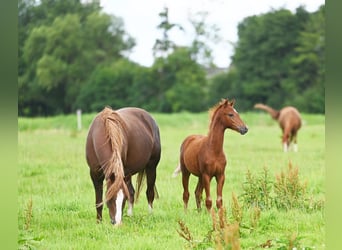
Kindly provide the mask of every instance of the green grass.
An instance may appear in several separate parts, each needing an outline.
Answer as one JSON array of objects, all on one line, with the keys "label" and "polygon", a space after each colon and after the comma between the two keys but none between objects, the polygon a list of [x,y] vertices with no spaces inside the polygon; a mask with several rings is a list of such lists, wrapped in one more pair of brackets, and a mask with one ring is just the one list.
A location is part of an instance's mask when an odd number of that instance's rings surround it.
[{"label": "green grass", "polygon": [[[103,212],[104,218],[103,223],[97,225],[94,201],[94,192],[85,158],[85,141],[88,127],[95,114],[87,114],[82,116],[83,128],[80,132],[76,130],[76,115],[45,118],[18,118],[18,214],[19,246],[23,249],[101,249],[185,249],[188,243],[176,232],[179,228],[178,221],[182,220],[190,230],[194,239],[203,242],[212,228],[211,216],[204,210],[198,214],[193,192],[197,181],[194,176],[190,178],[190,188],[191,192],[188,212],[184,213],[183,207],[181,177],[171,178],[172,172],[178,164],[179,147],[183,139],[190,134],[206,134],[208,127],[208,113],[197,114],[182,113],[180,114],[153,114],[160,127],[162,150],[162,156],[157,171],[157,186],[160,198],[154,202],[153,214],[148,213],[147,202],[143,194],[135,206],[132,217],[124,216],[122,227],[116,228],[110,224],[107,207]],[[231,130],[226,130],[224,148],[228,160],[226,168],[223,203],[231,220],[232,191],[239,197],[243,192],[242,184],[246,181],[247,170],[256,175],[260,174],[266,166],[271,180],[275,181],[275,175],[287,170],[289,162],[299,169],[299,180],[307,183],[307,194],[315,200],[324,200],[325,192],[325,116],[303,114],[304,124],[298,135],[299,152],[283,153],[280,140],[281,132],[278,126],[266,113],[242,113],[241,117],[249,127],[248,133],[243,136]],[[261,211],[257,227],[253,230],[240,226],[240,241],[242,249],[262,249],[258,246],[272,239],[274,249],[280,249],[281,244],[276,242],[286,242],[293,233],[299,236],[301,247],[325,249],[324,209],[314,209],[308,212],[300,207],[286,211],[273,208]],[[243,210],[243,223],[249,226],[251,211],[246,206]],[[211,189],[214,205],[216,197],[216,183],[213,178]]]}]

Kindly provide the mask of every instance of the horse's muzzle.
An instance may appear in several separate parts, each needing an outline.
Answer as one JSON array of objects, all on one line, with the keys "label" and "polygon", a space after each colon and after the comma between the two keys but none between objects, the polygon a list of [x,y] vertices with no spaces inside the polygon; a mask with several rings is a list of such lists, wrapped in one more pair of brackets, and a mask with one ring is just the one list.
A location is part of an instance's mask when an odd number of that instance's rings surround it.
[{"label": "horse's muzzle", "polygon": [[248,131],[248,130],[247,126],[243,126],[245,127],[239,127],[239,131],[241,135],[243,135],[247,133]]}]

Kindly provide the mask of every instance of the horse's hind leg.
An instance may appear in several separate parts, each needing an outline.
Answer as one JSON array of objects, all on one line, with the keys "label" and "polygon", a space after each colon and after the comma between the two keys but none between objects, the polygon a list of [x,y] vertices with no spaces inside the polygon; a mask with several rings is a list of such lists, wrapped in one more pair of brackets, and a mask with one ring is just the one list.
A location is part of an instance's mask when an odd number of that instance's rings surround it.
[{"label": "horse's hind leg", "polygon": [[297,136],[297,131],[293,131],[292,136],[293,148],[294,152],[297,152],[298,151]]},{"label": "horse's hind leg", "polygon": [[189,191],[188,187],[189,181],[190,173],[185,167],[181,167],[182,171],[182,180],[183,190],[183,194],[184,210],[186,211],[187,209],[189,197]]},{"label": "horse's hind leg", "polygon": [[133,214],[133,209],[134,199],[135,191],[131,181],[131,176],[130,176],[126,179],[126,183],[130,196],[128,202],[128,208],[127,212],[128,216],[132,216]]},{"label": "horse's hind leg", "polygon": [[104,175],[101,173],[97,171],[92,171],[91,169],[90,174],[93,184],[95,190],[96,204],[97,216],[97,220],[98,222],[102,221],[102,215],[103,203],[102,205],[103,200],[102,195],[103,197],[103,185]]},{"label": "horse's hind leg", "polygon": [[196,203],[198,211],[202,210],[201,209],[202,196],[203,188],[202,181],[200,177],[199,176],[198,181],[195,191]]},{"label": "horse's hind leg", "polygon": [[156,163],[148,164],[145,171],[146,171],[146,175],[147,185],[146,195],[148,202],[150,212],[152,212],[153,207],[153,203],[155,196],[155,189],[156,173],[156,169],[159,159]]},{"label": "horse's hind leg", "polygon": [[282,141],[283,147],[283,151],[286,152],[288,151],[290,138],[290,133],[289,129],[285,128],[283,131]]}]

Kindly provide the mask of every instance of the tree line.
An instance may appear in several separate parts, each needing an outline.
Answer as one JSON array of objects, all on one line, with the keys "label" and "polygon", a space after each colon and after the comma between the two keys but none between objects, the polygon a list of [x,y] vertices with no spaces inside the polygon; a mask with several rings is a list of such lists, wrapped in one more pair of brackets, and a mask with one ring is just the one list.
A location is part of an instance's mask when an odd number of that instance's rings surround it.
[{"label": "tree line", "polygon": [[187,46],[179,46],[170,39],[169,33],[175,29],[181,32],[189,32],[180,25],[169,21],[167,7],[159,12],[160,22],[157,28],[161,31],[161,37],[156,39],[153,49],[154,61],[150,68],[140,65],[128,59],[129,54],[136,44],[136,40],[125,31],[123,20],[119,17],[105,13],[101,8],[98,0],[88,1],[72,0],[68,1],[58,0],[18,0],[18,112],[20,116],[44,116],[70,113],[80,108],[85,112],[97,112],[107,105],[116,108],[127,106],[138,106],[152,112],[178,112],[182,111],[197,112],[204,111],[224,97],[235,98],[240,111],[250,110],[256,102],[262,102],[279,109],[285,105],[294,105],[301,111],[311,113],[324,113],[324,74],[325,33],[324,26],[324,4],[315,12],[307,12],[303,6],[299,6],[294,13],[286,9],[271,10],[267,13],[245,18],[238,24],[238,40],[234,47],[234,53],[229,67],[213,75],[208,73],[217,69],[213,62],[209,44],[220,40],[219,31],[216,26],[206,23],[206,12],[196,13],[190,19],[194,36],[192,42]]}]

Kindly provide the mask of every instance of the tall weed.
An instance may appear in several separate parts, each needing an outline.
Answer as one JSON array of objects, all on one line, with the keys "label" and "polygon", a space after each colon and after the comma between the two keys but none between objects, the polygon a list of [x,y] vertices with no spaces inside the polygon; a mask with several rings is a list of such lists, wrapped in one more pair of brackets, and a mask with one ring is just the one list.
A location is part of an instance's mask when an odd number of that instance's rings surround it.
[{"label": "tall weed", "polygon": [[272,199],[271,195],[272,183],[269,179],[268,169],[264,166],[262,173],[258,176],[254,176],[248,169],[246,175],[246,181],[242,184],[243,191],[242,198],[244,205],[248,208],[253,207],[257,207],[261,209],[269,209],[272,204]]},{"label": "tall weed", "polygon": [[306,196],[306,192],[307,182],[301,182],[299,176],[299,171],[298,167],[293,167],[292,163],[289,161],[287,172],[281,171],[281,173],[276,175],[276,180],[274,184],[274,190],[275,194],[274,201],[275,204],[278,209],[285,209],[287,210],[295,208],[302,208],[305,206]]}]

